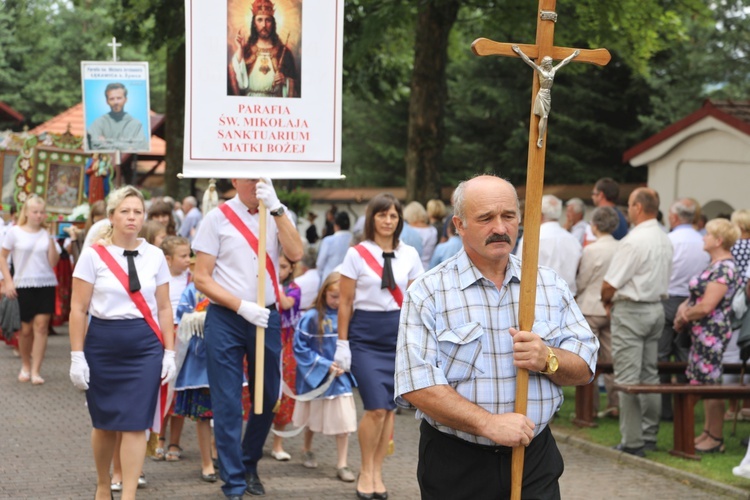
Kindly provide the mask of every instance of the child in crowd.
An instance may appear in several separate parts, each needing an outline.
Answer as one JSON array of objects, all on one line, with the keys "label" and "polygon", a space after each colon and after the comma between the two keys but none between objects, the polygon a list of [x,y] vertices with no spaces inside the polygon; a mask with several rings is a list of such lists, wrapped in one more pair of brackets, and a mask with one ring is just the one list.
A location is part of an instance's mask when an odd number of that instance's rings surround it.
[{"label": "child in crowd", "polygon": [[352,389],[356,383],[352,375],[343,371],[333,362],[338,336],[339,272],[332,272],[325,280],[320,290],[313,309],[306,312],[300,320],[294,336],[294,355],[297,363],[296,386],[297,394],[305,394],[322,385],[331,372],[336,376],[329,388],[320,396],[310,401],[297,401],[293,416],[293,422],[296,427],[306,426],[303,449],[303,466],[310,468],[318,467],[312,448],[313,434],[317,432],[336,436],[337,448],[337,475],[340,480],[352,483],[356,478],[347,465],[348,443],[348,434],[357,430],[356,412]]},{"label": "child in crowd", "polygon": [[[168,236],[162,241],[160,246],[165,255],[171,276],[169,284],[170,300],[174,316],[174,324],[178,324],[177,310],[183,293],[191,280],[189,268],[190,264],[190,245],[187,239],[175,236]],[[165,416],[159,439],[159,445],[156,450],[155,454],[152,458],[158,461],[165,460],[169,462],[180,461],[182,450],[179,444],[184,421],[182,417],[173,415],[173,406],[171,406]],[[173,403],[174,385],[170,383],[167,401]],[[168,426],[170,430],[169,444],[165,450],[164,446]],[[180,351],[179,338],[176,338],[175,351]],[[161,231],[156,231],[155,236],[161,235]]]},{"label": "child in crowd", "polygon": [[[283,254],[279,258],[279,296],[281,315],[282,361],[282,377],[287,386],[295,387],[295,375],[296,365],[293,352],[293,344],[294,330],[300,315],[301,289],[293,282],[294,272],[294,263],[291,262]],[[274,420],[274,429],[281,432],[292,420],[295,402],[292,398],[282,394],[280,406]],[[292,457],[283,448],[282,437],[275,434],[271,454],[277,461],[287,461]]]},{"label": "child in crowd", "polygon": [[206,296],[196,290],[194,283],[190,283],[185,290],[176,309],[178,325],[177,333],[178,341],[177,360],[179,371],[175,384],[175,397],[174,414],[183,418],[187,417],[195,421],[201,458],[201,480],[215,483],[218,479],[213,463],[211,451],[211,429],[210,422],[213,417],[208,378],[206,351],[203,335],[206,312],[209,302]]},{"label": "child in crowd", "polygon": [[167,228],[161,223],[155,220],[147,220],[144,224],[139,235],[141,237],[145,239],[148,243],[161,248],[161,244],[167,236]]}]

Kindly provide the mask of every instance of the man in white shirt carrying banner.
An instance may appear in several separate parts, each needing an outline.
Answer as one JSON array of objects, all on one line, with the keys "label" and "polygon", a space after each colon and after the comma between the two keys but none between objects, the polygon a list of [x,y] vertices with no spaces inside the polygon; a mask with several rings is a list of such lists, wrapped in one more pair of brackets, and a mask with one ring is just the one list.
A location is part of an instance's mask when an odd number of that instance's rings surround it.
[{"label": "man in white shirt carrying banner", "polygon": [[[278,199],[271,179],[340,178],[341,157],[341,97],[344,0],[313,0],[304,3],[300,0],[186,0],[186,86],[184,176],[195,178],[231,178],[238,195],[205,215],[192,246],[196,254],[195,286],[212,301],[206,316],[205,335],[215,434],[224,496],[231,499],[266,494],[256,468],[272,423],[280,382],[280,317],[276,308],[278,289],[278,257],[282,253],[292,262],[303,257],[302,240],[286,209]],[[230,93],[227,66],[236,53],[238,32],[247,34],[248,22],[264,15],[284,44],[283,77],[297,76],[293,93],[258,95]],[[241,397],[244,355],[248,361],[247,378],[253,398],[253,411],[243,438]]]},{"label": "man in white shirt carrying banner", "polygon": [[[229,496],[246,491],[256,495],[264,494],[264,489],[257,473],[257,463],[262,455],[262,448],[272,424],[279,392],[281,351],[280,316],[277,306],[278,284],[276,277],[280,252],[293,261],[301,259],[303,252],[301,238],[283,205],[279,202],[270,180],[233,179],[232,183],[238,193],[235,197],[207,214],[193,242],[193,248],[196,253],[195,286],[211,300],[205,320],[205,336],[215,435],[225,493]],[[250,366],[247,374],[249,387],[257,394],[258,383],[262,384],[262,397],[260,403],[256,400],[243,439],[241,397],[243,378],[243,360],[246,355]],[[256,353],[262,349],[260,361],[264,368],[259,375],[253,368],[253,362],[258,363]],[[266,224],[265,242],[260,242],[262,218]],[[256,344],[256,335],[264,335],[264,345]],[[262,289],[258,287],[258,276],[264,274]],[[260,261],[262,247],[266,250],[266,257]]]}]

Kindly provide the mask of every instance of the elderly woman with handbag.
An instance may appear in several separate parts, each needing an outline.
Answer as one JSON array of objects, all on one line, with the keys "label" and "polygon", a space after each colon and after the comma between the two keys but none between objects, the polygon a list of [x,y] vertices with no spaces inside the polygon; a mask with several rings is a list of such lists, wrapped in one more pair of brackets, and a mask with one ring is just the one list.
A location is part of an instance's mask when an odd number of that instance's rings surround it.
[{"label": "elderly woman with handbag", "polygon": [[[721,384],[723,353],[732,334],[731,321],[731,304],[738,282],[735,264],[731,252],[731,248],[740,235],[739,229],[726,219],[713,219],[707,224],[704,239],[704,249],[709,255],[711,260],[707,269],[689,281],[690,296],[677,310],[674,328],[679,331],[687,326],[692,340],[688,360],[686,375],[691,384]],[[704,431],[695,439],[695,450],[702,453],[724,452],[723,428],[724,416],[724,400],[712,399],[704,399],[705,417]]]}]

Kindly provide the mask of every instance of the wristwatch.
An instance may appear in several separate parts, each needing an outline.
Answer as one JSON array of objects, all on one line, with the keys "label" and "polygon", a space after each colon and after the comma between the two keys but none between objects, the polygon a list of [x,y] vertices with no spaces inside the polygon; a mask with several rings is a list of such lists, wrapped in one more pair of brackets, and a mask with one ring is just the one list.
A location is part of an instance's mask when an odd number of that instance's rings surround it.
[{"label": "wristwatch", "polygon": [[281,206],[275,210],[268,212],[274,217],[276,217],[284,214],[285,211],[284,206]]},{"label": "wristwatch", "polygon": [[555,374],[559,367],[559,362],[557,357],[553,350],[547,345],[548,353],[545,369],[539,373],[549,375]]}]

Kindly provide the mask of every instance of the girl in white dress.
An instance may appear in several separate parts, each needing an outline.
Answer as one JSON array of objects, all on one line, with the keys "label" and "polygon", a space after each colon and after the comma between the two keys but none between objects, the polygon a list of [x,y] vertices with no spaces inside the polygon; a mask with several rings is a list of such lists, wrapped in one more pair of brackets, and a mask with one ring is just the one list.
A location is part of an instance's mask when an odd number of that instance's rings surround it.
[{"label": "girl in white dress", "polygon": [[[9,229],[3,240],[0,255],[0,270],[3,275],[5,286],[4,292],[7,298],[18,298],[21,317],[21,328],[19,336],[19,349],[22,365],[18,377],[19,382],[31,381],[35,386],[45,383],[39,372],[46,350],[50,319],[55,307],[55,293],[57,280],[54,269],[60,258],[61,249],[49,232],[46,221],[45,201],[37,195],[32,195],[27,198],[20,212],[18,224]],[[8,263],[8,255],[12,256],[15,275],[11,276]]]}]

